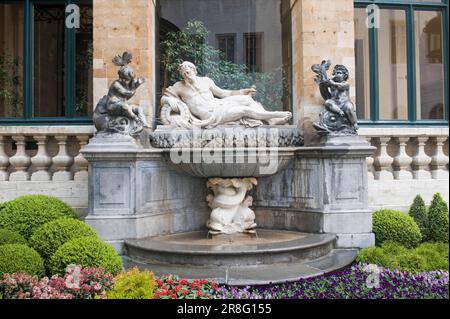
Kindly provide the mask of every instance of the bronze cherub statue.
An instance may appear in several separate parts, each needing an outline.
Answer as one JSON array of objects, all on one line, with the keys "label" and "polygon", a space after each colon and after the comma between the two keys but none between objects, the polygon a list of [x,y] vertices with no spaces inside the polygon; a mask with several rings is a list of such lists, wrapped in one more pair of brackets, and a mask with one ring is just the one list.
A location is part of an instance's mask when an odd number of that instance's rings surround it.
[{"label": "bronze cherub statue", "polygon": [[321,64],[314,64],[311,69],[317,74],[315,81],[319,86],[321,95],[325,100],[325,109],[320,115],[320,119],[319,123],[314,123],[314,126],[320,135],[356,135],[358,130],[357,117],[354,104],[351,101],[349,92],[350,86],[348,82],[349,74],[348,69],[342,65],[336,65],[332,74],[332,78],[328,78],[327,72],[331,65],[331,60],[323,60]]},{"label": "bronze cherub statue", "polygon": [[94,124],[99,133],[116,133],[134,136],[142,132],[143,129],[150,127],[145,118],[142,108],[138,106],[129,103],[128,100],[134,96],[137,88],[146,81],[143,77],[136,78],[134,70],[129,64],[132,62],[132,53],[125,52],[121,55],[116,56],[111,62],[120,67],[118,72],[119,78],[112,83],[107,94],[100,100],[95,109],[94,114]]}]

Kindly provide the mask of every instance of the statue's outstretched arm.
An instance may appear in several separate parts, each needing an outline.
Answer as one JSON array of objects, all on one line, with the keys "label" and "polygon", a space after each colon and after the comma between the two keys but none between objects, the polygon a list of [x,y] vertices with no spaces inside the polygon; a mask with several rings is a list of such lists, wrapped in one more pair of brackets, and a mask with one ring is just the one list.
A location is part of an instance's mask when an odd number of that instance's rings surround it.
[{"label": "statue's outstretched arm", "polygon": [[218,97],[219,98],[223,98],[231,96],[233,93],[233,91],[229,90],[222,89],[215,84],[213,80],[208,78],[208,79],[210,83],[210,89],[214,96]]}]

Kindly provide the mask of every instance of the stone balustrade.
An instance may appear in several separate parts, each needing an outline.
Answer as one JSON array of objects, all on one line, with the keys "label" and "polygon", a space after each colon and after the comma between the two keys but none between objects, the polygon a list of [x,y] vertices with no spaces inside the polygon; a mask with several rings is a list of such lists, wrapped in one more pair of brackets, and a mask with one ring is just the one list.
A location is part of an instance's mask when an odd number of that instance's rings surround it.
[{"label": "stone balustrade", "polygon": [[35,182],[54,181],[61,182],[74,180],[77,181],[87,181],[87,176],[88,164],[79,151],[86,144],[93,133],[93,127],[89,126],[39,126],[35,127],[23,126],[4,126],[0,128],[0,181],[18,182],[31,181]]},{"label": "stone balustrade", "polygon": [[428,128],[361,128],[360,133],[377,149],[373,156],[367,159],[369,175],[369,179],[378,180],[408,180],[449,179],[449,167],[448,144],[449,128]]}]

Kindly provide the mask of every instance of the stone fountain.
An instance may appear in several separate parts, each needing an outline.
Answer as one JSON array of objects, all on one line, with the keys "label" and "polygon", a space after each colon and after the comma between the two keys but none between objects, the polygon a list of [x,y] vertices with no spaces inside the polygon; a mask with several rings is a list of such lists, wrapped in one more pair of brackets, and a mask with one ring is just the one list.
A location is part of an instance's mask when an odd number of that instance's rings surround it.
[{"label": "stone fountain", "polygon": [[89,214],[86,221],[94,227],[102,238],[116,247],[128,266],[136,265],[160,273],[175,273],[188,278],[213,278],[227,284],[260,284],[290,280],[322,274],[345,266],[353,261],[358,248],[370,246],[375,242],[371,229],[371,213],[367,206],[367,179],[366,158],[374,149],[357,135],[357,124],[348,95],[348,73],[344,66],[336,66],[331,79],[326,75],[331,62],[325,61],[311,69],[317,73],[316,80],[326,101],[320,122],[315,124],[318,138],[315,144],[305,146],[301,131],[288,123],[292,116],[291,112],[269,112],[253,98],[255,87],[232,91],[218,88],[211,79],[197,76],[195,65],[186,61],[179,68],[183,80],[166,89],[161,100],[161,124],[150,136],[151,147],[142,147],[138,138],[147,125],[140,108],[128,102],[144,79],[136,78],[130,65],[132,54],[125,53],[113,59],[120,68],[119,79],[112,84],[108,94],[97,105],[94,119],[98,132],[82,152],[89,162]]}]

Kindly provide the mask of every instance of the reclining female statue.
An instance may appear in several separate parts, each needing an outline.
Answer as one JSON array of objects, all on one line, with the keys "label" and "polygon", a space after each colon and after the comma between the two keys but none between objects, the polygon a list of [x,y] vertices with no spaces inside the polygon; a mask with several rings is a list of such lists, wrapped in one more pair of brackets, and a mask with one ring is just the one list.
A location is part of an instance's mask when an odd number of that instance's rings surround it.
[{"label": "reclining female statue", "polygon": [[[164,124],[187,128],[193,125],[200,127],[211,128],[215,127],[219,125],[239,122],[247,127],[253,127],[260,126],[264,124],[273,125],[283,125],[288,123],[292,116],[292,112],[272,112],[265,110],[263,106],[252,98],[252,95],[256,93],[256,88],[250,88],[239,90],[225,90],[218,87],[210,78],[197,76],[196,66],[190,62],[183,62],[179,67],[179,71],[183,79],[164,91],[161,101],[162,109],[161,116]],[[171,112],[180,113],[180,116],[173,116]]]}]

